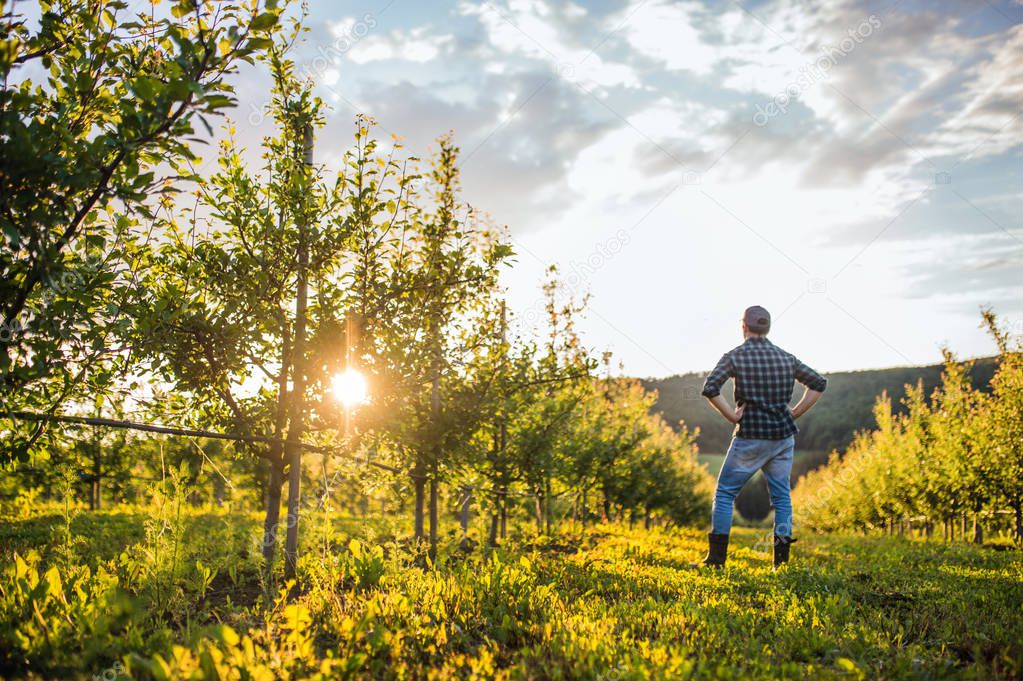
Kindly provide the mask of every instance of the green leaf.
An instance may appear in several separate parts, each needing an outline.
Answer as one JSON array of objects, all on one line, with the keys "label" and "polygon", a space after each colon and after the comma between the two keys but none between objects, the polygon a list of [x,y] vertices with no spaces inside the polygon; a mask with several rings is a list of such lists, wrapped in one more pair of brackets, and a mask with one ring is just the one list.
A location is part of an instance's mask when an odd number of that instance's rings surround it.
[{"label": "green leaf", "polygon": [[257,32],[263,32],[277,25],[280,16],[275,12],[266,12],[255,17],[250,24],[250,30]]},{"label": "green leaf", "polygon": [[7,73],[18,54],[20,42],[16,37],[12,39],[4,40],[0,41],[0,72]]},{"label": "green leaf", "polygon": [[175,18],[181,18],[195,10],[195,4],[194,0],[181,0],[172,7],[171,12]]}]

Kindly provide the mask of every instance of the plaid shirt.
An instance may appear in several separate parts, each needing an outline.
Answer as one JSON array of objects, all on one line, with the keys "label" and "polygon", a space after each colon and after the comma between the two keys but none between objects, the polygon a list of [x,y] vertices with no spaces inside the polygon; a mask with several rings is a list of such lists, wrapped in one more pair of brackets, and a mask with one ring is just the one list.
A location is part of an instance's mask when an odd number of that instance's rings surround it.
[{"label": "plaid shirt", "polygon": [[702,394],[709,399],[720,394],[721,386],[730,378],[734,378],[734,398],[737,405],[745,405],[744,413],[735,433],[735,437],[774,440],[786,438],[798,432],[789,405],[796,380],[813,390],[824,392],[827,380],[792,355],[774,345],[765,337],[751,336],[741,345],[726,353],[706,379]]}]

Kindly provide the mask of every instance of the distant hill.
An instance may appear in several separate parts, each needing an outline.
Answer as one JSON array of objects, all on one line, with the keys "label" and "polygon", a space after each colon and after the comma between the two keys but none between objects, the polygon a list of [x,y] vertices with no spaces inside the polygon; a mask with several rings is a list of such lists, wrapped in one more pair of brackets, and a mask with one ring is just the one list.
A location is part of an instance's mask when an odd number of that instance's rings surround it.
[{"label": "distant hill", "polygon": [[[937,365],[833,373],[827,374],[828,388],[821,401],[799,421],[800,432],[796,441],[797,450],[829,452],[834,449],[844,450],[856,431],[873,427],[872,408],[878,396],[886,389],[897,409],[905,391],[903,386],[922,380],[928,396],[939,383],[943,366]],[[674,427],[681,419],[691,429],[699,427],[698,443],[702,452],[721,453],[727,449],[733,427],[722,419],[701,395],[705,374],[690,373],[661,379],[646,379],[641,381],[647,389],[658,391],[658,399],[654,408]],[[986,388],[994,371],[994,358],[976,359],[971,374],[974,387]],[[730,380],[721,392],[730,400],[733,388]],[[793,402],[802,394],[802,387],[797,384]]]}]

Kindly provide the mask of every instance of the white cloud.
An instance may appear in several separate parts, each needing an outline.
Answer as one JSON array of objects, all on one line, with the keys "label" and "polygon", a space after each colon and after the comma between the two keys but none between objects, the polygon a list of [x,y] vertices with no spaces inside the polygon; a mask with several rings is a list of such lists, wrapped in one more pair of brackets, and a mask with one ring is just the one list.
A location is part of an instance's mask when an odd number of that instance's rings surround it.
[{"label": "white cloud", "polygon": [[[660,62],[669,69],[690,71],[699,75],[707,75],[725,55],[719,48],[704,41],[697,26],[697,17],[702,17],[707,12],[699,3],[691,2],[676,3],[656,2],[644,2],[638,0],[621,12],[626,18],[627,26],[622,29],[628,43],[638,53]],[[618,26],[622,19],[616,15],[609,23]]]},{"label": "white cloud", "polygon": [[450,51],[454,44],[454,37],[449,34],[436,34],[426,27],[417,27],[407,31],[394,31],[381,35],[371,34],[354,42],[346,55],[349,60],[357,64],[364,64],[381,61],[404,61],[418,63],[427,63]]},{"label": "white cloud", "polygon": [[[337,87],[417,147],[451,126],[464,149],[465,196],[506,224],[524,245],[513,286],[532,290],[543,260],[582,263],[600,241],[641,221],[626,249],[587,277],[595,310],[619,330],[598,320],[589,325],[595,346],[613,345],[633,372],[655,374],[701,367],[715,358],[735,329],[716,336],[719,317],[727,325],[752,294],[785,318],[779,333],[813,335],[830,328],[836,338],[814,360],[825,368],[885,365],[936,359],[935,339],[918,332],[940,307],[944,318],[965,322],[945,339],[965,354],[976,352],[974,311],[985,295],[998,304],[1019,288],[1010,279],[1021,258],[1016,241],[950,192],[954,189],[1011,230],[1018,230],[1021,201],[1009,168],[1023,133],[1023,27],[999,24],[995,13],[966,27],[959,4],[920,5],[768,0],[745,12],[736,4],[631,0],[621,11],[543,0],[494,0],[484,3],[460,1],[443,36],[428,27],[373,28],[346,52],[355,66],[397,60],[427,64],[410,79],[408,67],[348,69]],[[833,47],[842,51],[825,74],[799,85],[798,103],[762,127],[752,124],[755,107],[781,94]],[[651,291],[678,291],[693,329],[665,318],[663,299]],[[992,157],[990,167],[964,162],[954,171],[952,188],[934,191],[935,171],[965,160]],[[870,19],[872,11],[884,12],[868,35],[845,50],[841,42]],[[827,295],[807,291],[808,276],[827,279]],[[684,182],[686,169],[696,170],[698,184]]]},{"label": "white cloud", "polygon": [[964,105],[940,124],[932,142],[944,154],[960,153],[974,157],[999,154],[1021,144],[1023,131],[1023,79],[1019,78],[1023,70],[1023,25],[1017,25],[1008,32],[1007,39],[995,45],[990,59],[979,62],[968,71],[972,79],[966,83],[964,90]]},{"label": "white cloud", "polygon": [[542,0],[510,0],[502,6],[491,2],[480,4],[464,1],[459,4],[459,13],[476,17],[486,32],[489,42],[499,53],[545,62],[566,81],[586,87],[606,88],[618,86],[632,88],[640,88],[640,81],[631,66],[605,60],[590,47],[580,44],[566,27],[566,23],[578,20],[587,13],[574,3],[555,9]]}]

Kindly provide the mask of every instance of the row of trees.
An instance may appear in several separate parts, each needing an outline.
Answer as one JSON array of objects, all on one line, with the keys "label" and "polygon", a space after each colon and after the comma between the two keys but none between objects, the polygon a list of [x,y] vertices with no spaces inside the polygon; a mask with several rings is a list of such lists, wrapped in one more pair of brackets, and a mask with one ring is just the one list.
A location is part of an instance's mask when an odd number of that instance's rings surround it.
[{"label": "row of trees", "polygon": [[[45,416],[59,413],[126,414],[241,436],[234,447],[198,447],[192,463],[225,469],[229,452],[250,460],[265,512],[263,550],[268,566],[274,563],[283,494],[287,486],[285,573],[294,573],[303,483],[374,469],[395,492],[413,497],[414,537],[436,545],[445,490],[471,488],[489,501],[492,542],[503,535],[510,499],[526,496],[533,502],[538,528],[550,528],[552,500],[570,494],[583,520],[598,506],[603,517],[657,514],[681,523],[706,510],[708,496],[688,433],[677,434],[650,413],[651,397],[633,382],[612,377],[608,358],[602,374],[574,331],[581,304],[561,294],[554,272],[546,286],[547,334],[524,336],[501,302],[500,270],[515,257],[505,234],[459,198],[458,147],[446,135],[428,165],[404,156],[396,139],[384,150],[373,136],[373,122],[360,116],[351,148],[326,153],[335,168],[317,162],[316,131],[324,124],[322,105],[285,56],[302,28],[282,29],[277,3],[178,2],[167,19],[120,20],[121,2],[47,4],[37,33],[13,19],[8,29],[20,36],[5,59],[3,130],[3,338],[4,460],[29,463],[28,472],[69,456],[88,474],[98,506],[102,480],[113,478],[123,490],[154,473],[154,465],[137,461],[125,436],[92,436],[70,448]],[[191,124],[231,104],[226,76],[240,60],[264,62],[274,81],[270,106],[277,132],[264,140],[257,164],[228,127],[215,172],[204,178],[192,171]],[[359,372],[368,382],[373,398],[354,410],[331,397],[331,378],[342,372]],[[16,75],[33,58],[55,74],[48,89]],[[320,452],[317,474],[302,462]]]},{"label": "row of trees", "polygon": [[833,455],[829,465],[806,475],[795,490],[794,504],[806,525],[825,530],[847,529],[896,531],[910,521],[929,534],[938,522],[943,524],[945,538],[953,537],[958,523],[965,538],[967,517],[972,518],[973,540],[983,542],[984,525],[1004,525],[1004,511],[1010,512],[1017,542],[1023,541],[1023,347],[1001,327],[991,309],[983,311],[983,321],[999,348],[995,371],[988,390],[975,389],[969,379],[970,363],[960,363],[946,350],[942,383],[927,400],[921,385],[907,388],[904,413],[894,416],[890,399],[884,394],[875,405],[876,430],[860,433],[843,456]]}]

